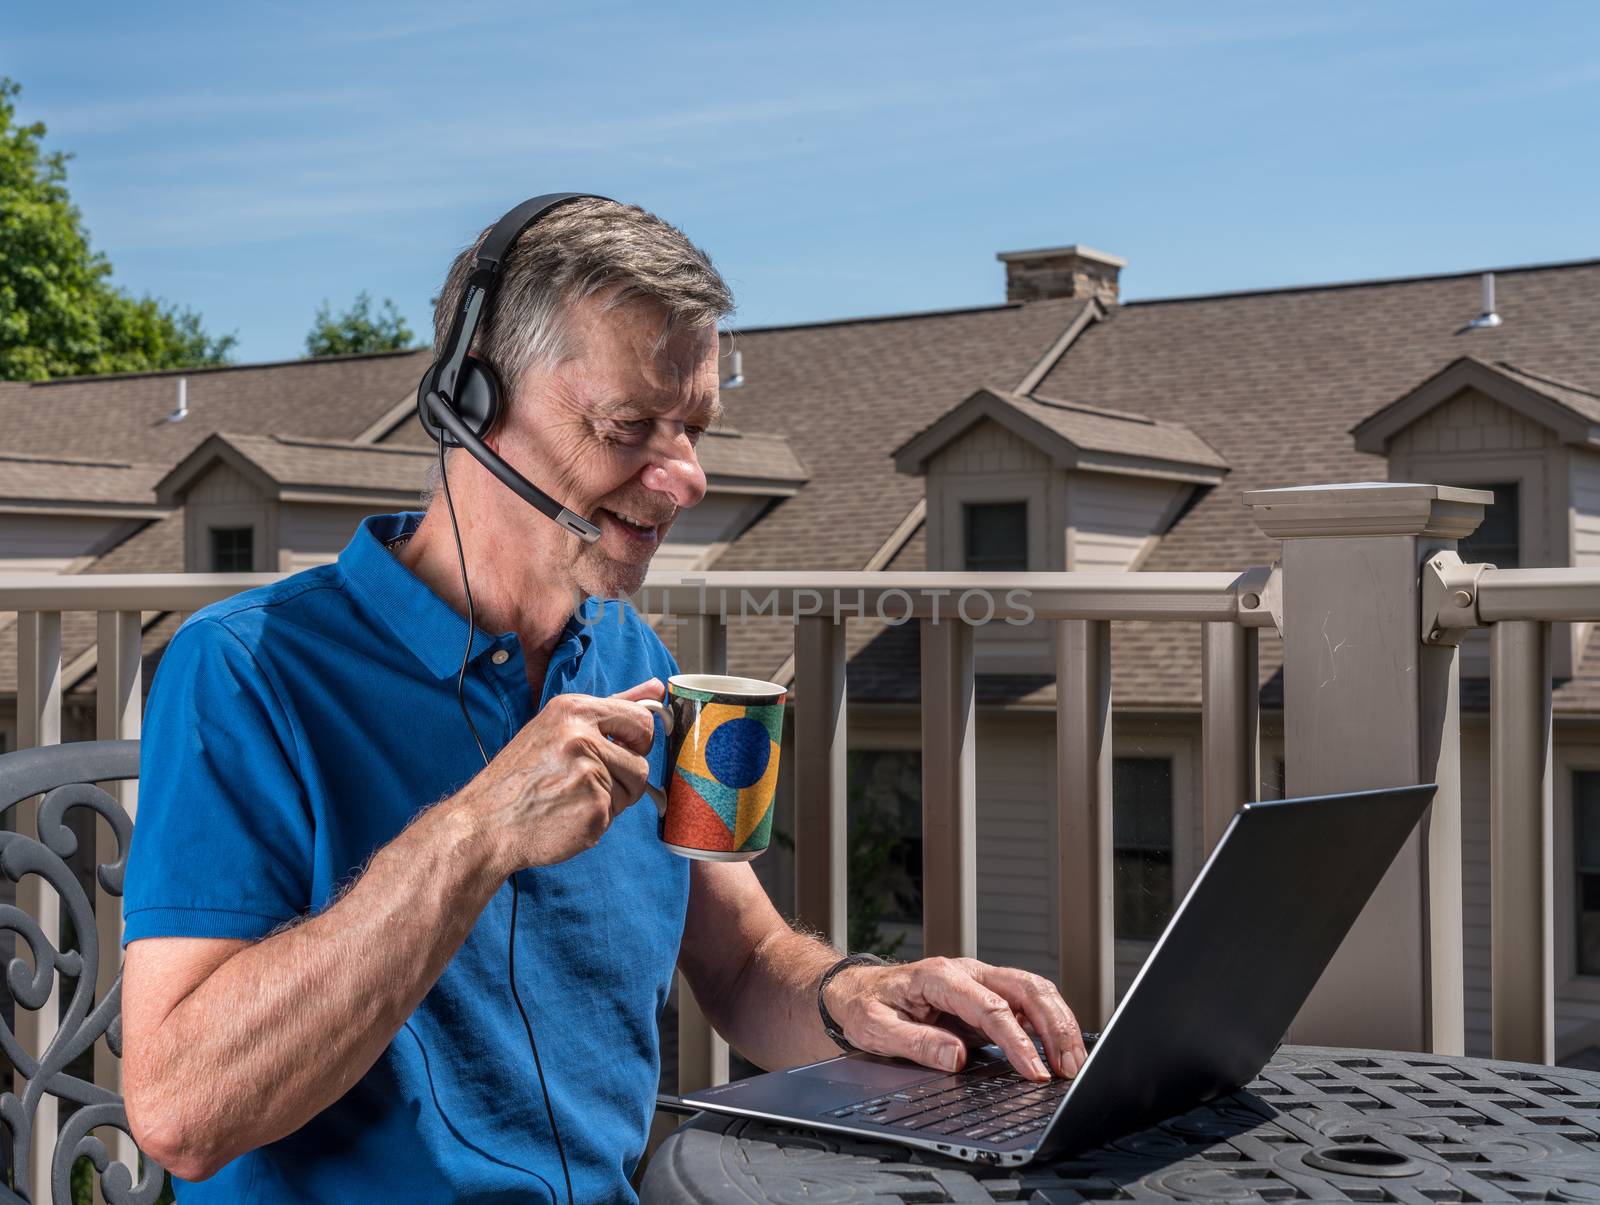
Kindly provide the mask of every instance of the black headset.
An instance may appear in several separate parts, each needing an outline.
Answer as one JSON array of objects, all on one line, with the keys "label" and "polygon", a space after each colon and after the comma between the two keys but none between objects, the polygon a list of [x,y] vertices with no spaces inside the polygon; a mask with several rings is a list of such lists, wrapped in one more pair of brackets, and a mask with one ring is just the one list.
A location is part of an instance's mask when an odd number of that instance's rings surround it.
[{"label": "black headset", "polygon": [[418,416],[431,438],[451,447],[462,447],[517,495],[588,544],[597,541],[601,533],[598,527],[550,497],[488,447],[481,438],[493,428],[500,414],[502,387],[491,364],[469,354],[473,341],[495,299],[506,257],[521,233],[554,208],[577,199],[611,200],[593,193],[549,193],[527,200],[501,217],[481,244],[438,359],[423,376],[418,389]]}]

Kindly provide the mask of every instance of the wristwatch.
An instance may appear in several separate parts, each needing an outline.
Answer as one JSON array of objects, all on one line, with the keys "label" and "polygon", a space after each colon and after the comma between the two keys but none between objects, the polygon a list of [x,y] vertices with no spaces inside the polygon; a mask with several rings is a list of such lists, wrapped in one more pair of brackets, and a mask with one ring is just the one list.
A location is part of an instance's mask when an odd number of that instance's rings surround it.
[{"label": "wristwatch", "polygon": [[845,1053],[855,1052],[859,1049],[848,1040],[830,1014],[824,1001],[824,991],[836,974],[850,967],[860,965],[874,965],[883,966],[892,965],[886,960],[871,953],[857,953],[844,958],[833,965],[822,977],[817,992],[817,1005],[824,1031]]}]

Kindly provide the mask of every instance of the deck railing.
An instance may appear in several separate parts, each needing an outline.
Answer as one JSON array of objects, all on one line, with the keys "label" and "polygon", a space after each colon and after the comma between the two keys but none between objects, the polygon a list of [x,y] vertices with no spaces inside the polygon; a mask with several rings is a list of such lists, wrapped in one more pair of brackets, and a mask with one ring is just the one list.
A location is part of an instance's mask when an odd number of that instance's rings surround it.
[{"label": "deck railing", "polygon": [[[1053,625],[1056,679],[1059,963],[1062,990],[1087,1027],[1102,1025],[1113,1008],[1110,624],[1131,619],[1200,627],[1203,832],[1208,848],[1259,784],[1257,639],[1263,627],[1283,636],[1286,781],[1291,795],[1434,780],[1441,786],[1428,822],[1401,857],[1295,1025],[1296,1040],[1460,1053],[1464,1045],[1459,754],[1459,632],[1492,624],[1493,1042],[1496,1056],[1553,1061],[1550,622],[1600,619],[1600,570],[1500,570],[1461,564],[1453,546],[1479,523],[1487,494],[1432,486],[1373,485],[1258,492],[1245,496],[1262,531],[1283,541],[1279,564],[1218,573],[789,573],[656,575],[646,585],[646,606],[675,616],[679,660],[689,671],[725,668],[728,625],[742,614],[794,625],[795,916],[842,946],[846,940],[845,753],[849,740],[844,617],[887,617],[920,625],[925,954],[977,954],[975,627],[1010,620]],[[0,612],[17,612],[19,745],[55,742],[62,737],[62,613],[98,612],[97,736],[139,736],[140,630],[155,614],[192,611],[274,576],[189,574],[121,576],[0,575]],[[727,1051],[680,984],[679,1078],[686,1091],[727,1077]],[[54,1009],[18,1012],[19,1039],[35,1053],[49,1043]],[[52,926],[55,904],[29,875],[17,885],[18,904]],[[120,944],[120,909],[98,909],[102,942]],[[97,1082],[117,1088],[118,1062],[106,1054],[96,1062]],[[42,1114],[34,1140],[48,1150],[55,1136]],[[135,787],[125,785],[121,801],[135,815]]]}]

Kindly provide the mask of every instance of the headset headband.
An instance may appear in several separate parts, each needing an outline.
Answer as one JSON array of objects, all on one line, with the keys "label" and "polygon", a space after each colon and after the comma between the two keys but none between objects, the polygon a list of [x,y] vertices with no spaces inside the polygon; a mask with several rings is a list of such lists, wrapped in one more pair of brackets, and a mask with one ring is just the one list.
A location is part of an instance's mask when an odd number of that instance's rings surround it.
[{"label": "headset headband", "polygon": [[[480,437],[492,424],[497,403],[492,367],[486,364],[468,365],[469,351],[498,290],[504,260],[521,233],[554,208],[576,199],[611,200],[596,194],[566,192],[546,194],[525,201],[501,217],[481,243],[438,359],[423,377],[418,393],[419,413],[426,428],[441,441],[459,444],[519,496],[586,542],[594,542],[601,535],[598,527],[555,501],[485,445]],[[461,412],[462,398],[459,391],[464,369],[473,375],[481,389],[488,389],[488,409],[480,432]]]},{"label": "headset headband", "polygon": [[554,208],[577,199],[610,200],[595,194],[566,192],[540,195],[523,202],[500,218],[482,242],[463,290],[440,356],[430,371],[424,388],[452,403],[456,398],[456,386],[462,365],[471,348],[486,311],[491,306],[498,288],[504,259],[521,233]]}]

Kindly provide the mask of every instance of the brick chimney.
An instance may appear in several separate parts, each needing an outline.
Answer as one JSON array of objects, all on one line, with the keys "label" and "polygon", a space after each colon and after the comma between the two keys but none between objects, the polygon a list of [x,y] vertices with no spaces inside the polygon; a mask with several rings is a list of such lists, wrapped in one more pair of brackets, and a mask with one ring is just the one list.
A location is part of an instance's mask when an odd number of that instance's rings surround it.
[{"label": "brick chimney", "polygon": [[1008,302],[1022,302],[1046,299],[1097,296],[1107,307],[1118,304],[1120,271],[1128,265],[1125,259],[1078,244],[1068,246],[999,253],[996,257],[1006,265]]}]

